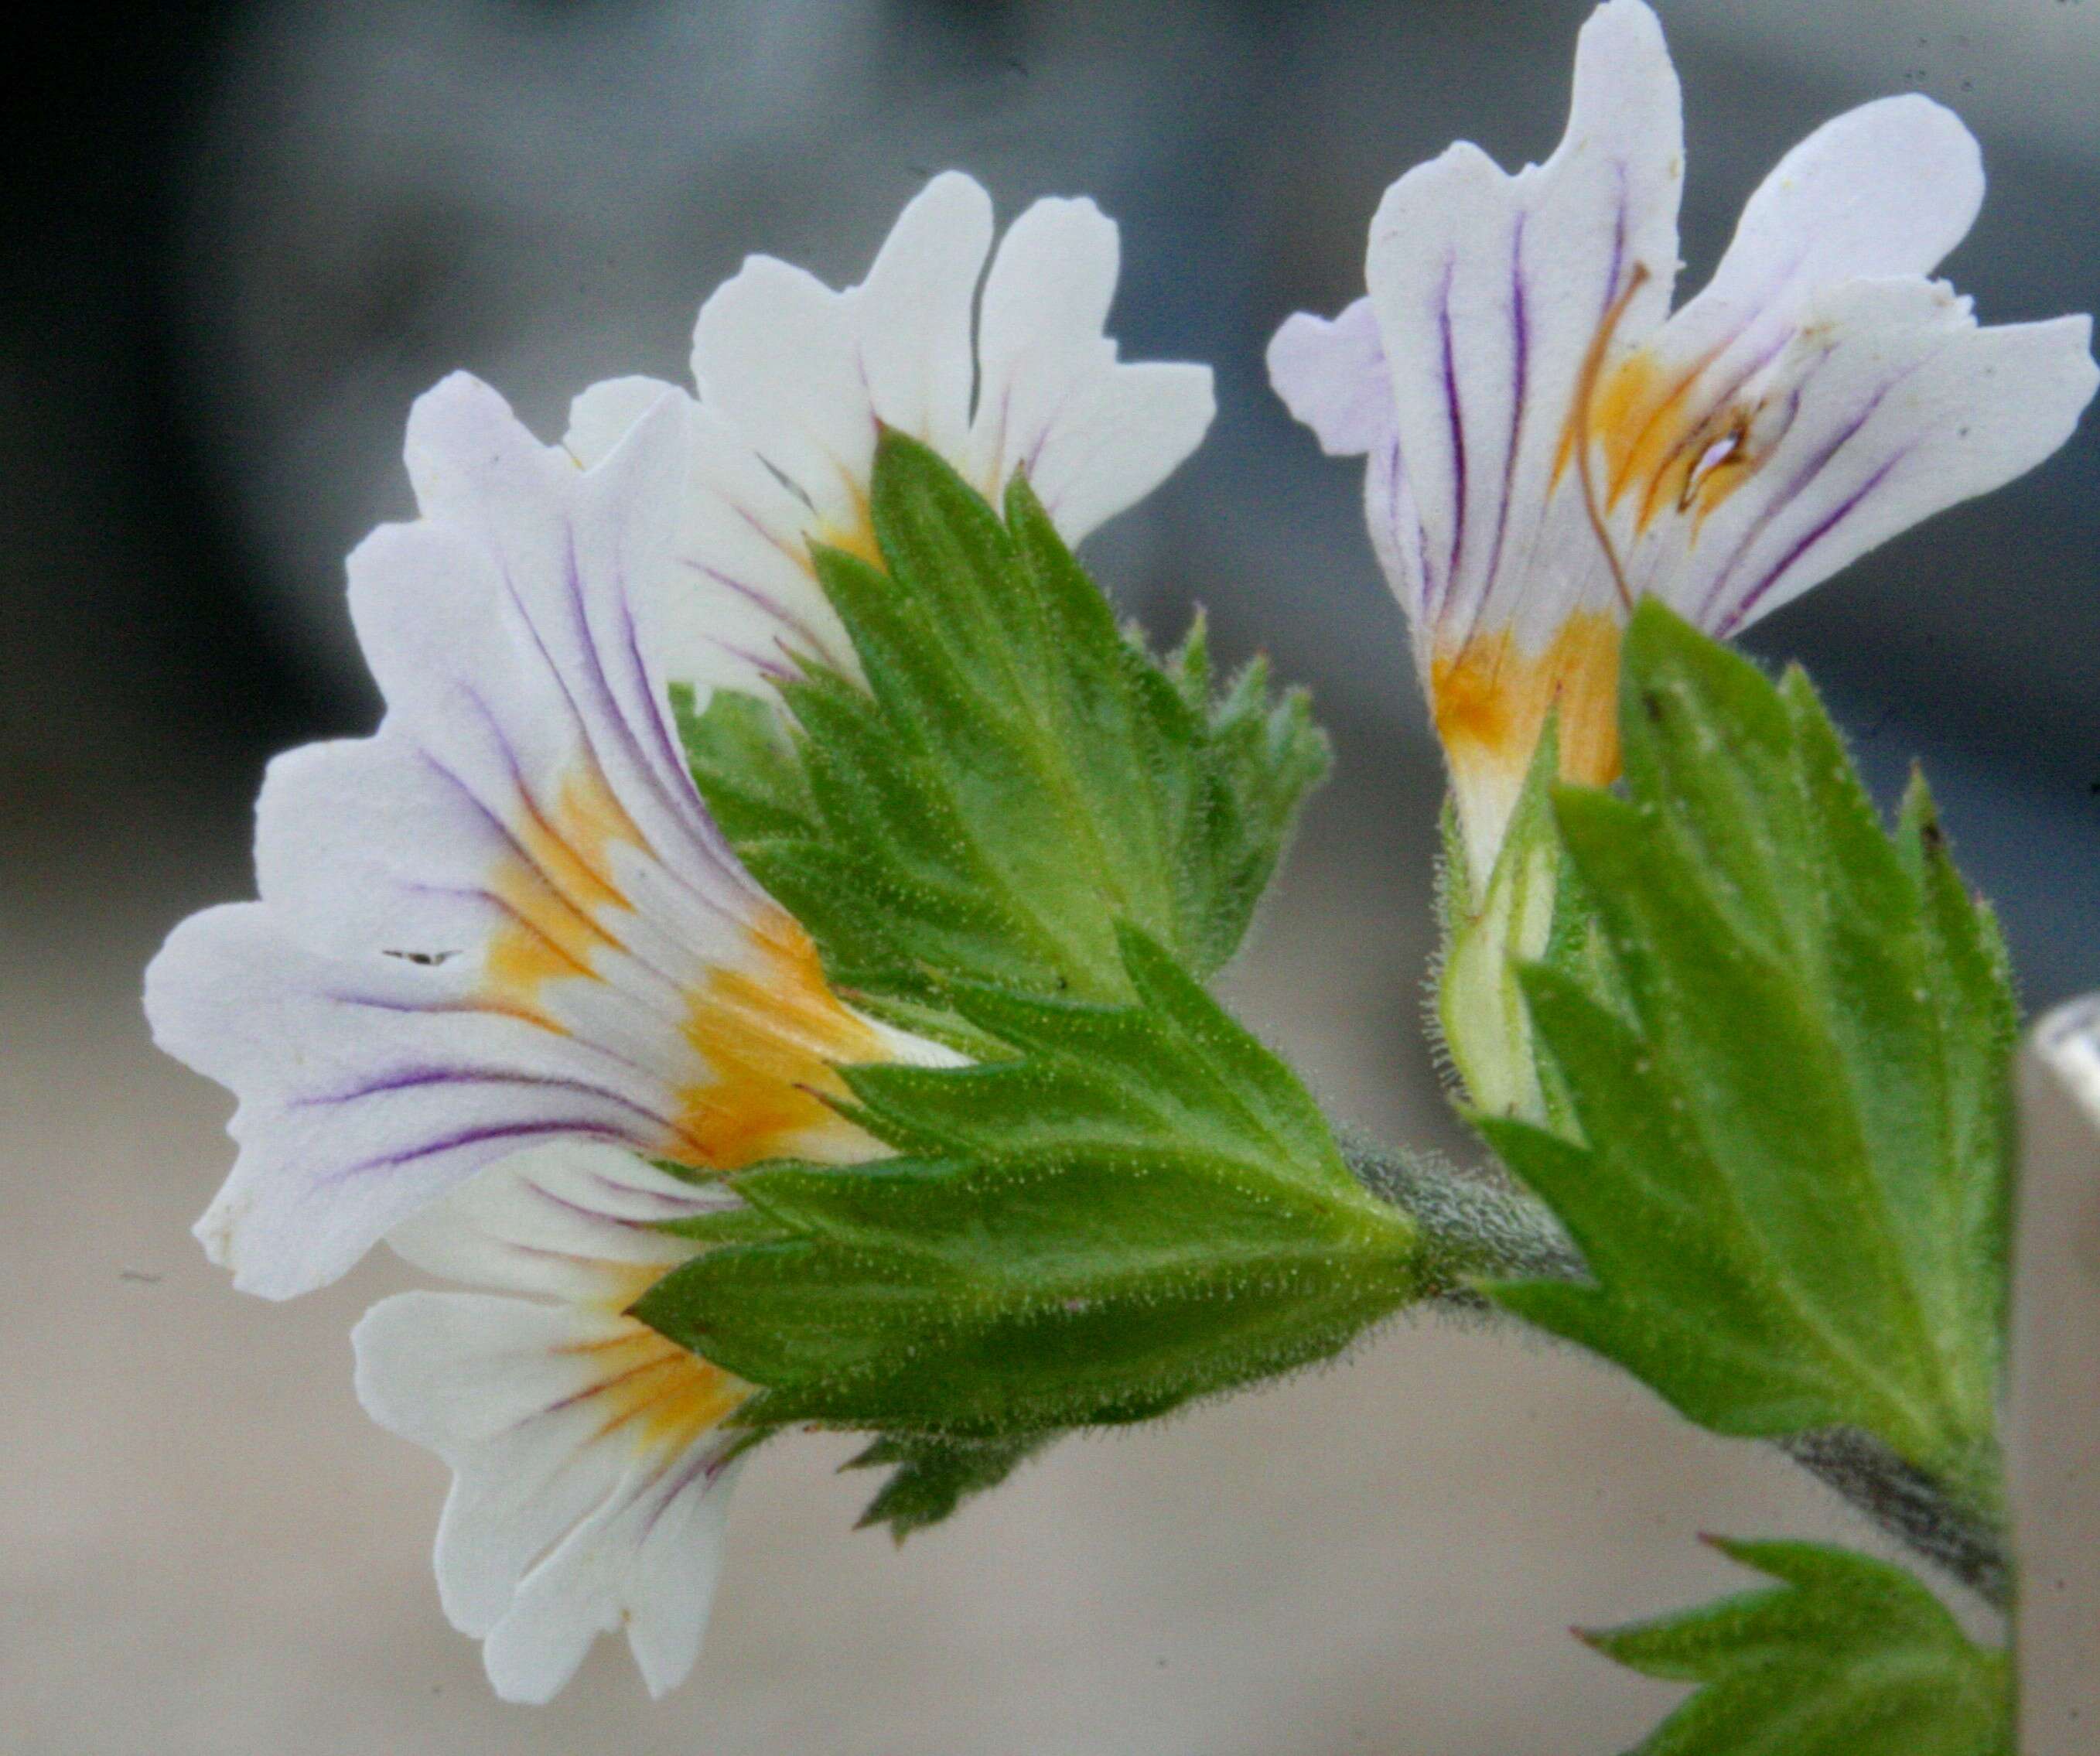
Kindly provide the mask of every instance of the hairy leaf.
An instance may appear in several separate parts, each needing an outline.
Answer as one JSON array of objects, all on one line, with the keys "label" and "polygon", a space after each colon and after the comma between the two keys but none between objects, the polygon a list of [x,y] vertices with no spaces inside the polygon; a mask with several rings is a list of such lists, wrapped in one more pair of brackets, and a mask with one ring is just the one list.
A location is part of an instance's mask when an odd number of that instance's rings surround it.
[{"label": "hairy leaf", "polygon": [[2010,1674],[2005,1653],[1971,1643],[1940,1602],[1901,1568],[1836,1548],[1800,1542],[1715,1542],[1725,1555],[1782,1583],[1659,1619],[1582,1635],[1592,1645],[1623,1665],[1650,1676],[1702,1686],[1635,1752],[1633,1756],[2010,1756],[2013,1748]]},{"label": "hairy leaf", "polygon": [[1490,1118],[1481,1127],[1507,1162],[1553,1207],[1582,1250],[1589,1283],[1506,1283],[1493,1295],[1522,1316],[1621,1363],[1694,1419],[1723,1432],[1775,1436],[1842,1425],[1862,1428],[1988,1512],[1996,1505],[1994,1414],[2002,1350],[2012,1000],[1990,917],[1960,885],[1922,786],[1915,788],[1893,837],[1885,832],[1832,725],[1798,672],[1776,687],[1751,665],[1649,602],[1633,618],[1620,707],[1628,796],[1560,788],[1555,815],[1616,968],[1609,985],[1566,967],[1527,969],[1525,995],[1569,1118],[1561,1130]]},{"label": "hairy leaf", "polygon": [[863,1511],[859,1526],[887,1525],[897,1542],[951,1516],[964,1499],[1001,1485],[1019,1465],[1048,1445],[1055,1434],[1023,1435],[1017,1438],[972,1442],[926,1435],[883,1435],[850,1460],[846,1467],[854,1468],[890,1467],[891,1473]]},{"label": "hairy leaf", "polygon": [[682,696],[681,726],[695,781],[742,858],[761,882],[813,933],[836,983],[937,1029],[956,982],[1099,999],[1127,998],[1115,924],[1138,926],[1199,978],[1217,969],[1236,949],[1308,789],[1325,774],[1328,749],[1301,691],[1274,699],[1259,663],[1216,695],[1201,627],[1164,666],[1124,633],[1021,476],[1008,489],[1004,519],[928,447],[890,432],[878,444],[870,505],[880,564],[836,549],[816,551],[819,580],[850,637],[864,681],[818,668],[782,686],[791,726],[756,699],[721,693],[698,715]]},{"label": "hairy leaf", "polygon": [[777,1163],[739,1173],[736,1189],[774,1230],[710,1251],[661,1280],[634,1308],[638,1318],[761,1388],[740,1417],[755,1424],[794,1421],[971,1440],[1021,1440],[1062,1427],[1129,1421],[1330,1355],[1420,1290],[1418,1232],[1405,1215],[1367,1193],[1347,1167],[1315,1105],[1284,1066],[1231,1021],[1165,951],[1130,929],[1120,935],[1128,1004],[1041,998],[958,986],[951,998],[970,1027],[1009,1047],[1004,1058],[955,1068],[846,1068],[858,1118],[901,1156],[849,1167]]}]

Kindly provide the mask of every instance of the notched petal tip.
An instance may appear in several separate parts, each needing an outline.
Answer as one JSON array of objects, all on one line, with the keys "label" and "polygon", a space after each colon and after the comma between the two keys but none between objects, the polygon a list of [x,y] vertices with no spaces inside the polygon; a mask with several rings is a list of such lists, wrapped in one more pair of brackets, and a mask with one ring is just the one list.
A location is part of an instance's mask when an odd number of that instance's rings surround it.
[{"label": "notched petal tip", "polygon": [[1371,303],[1368,298],[1357,299],[1332,321],[1307,312],[1295,313],[1281,325],[1269,342],[1265,358],[1272,386],[1295,418],[1312,430],[1323,452],[1330,456],[1362,455],[1377,449],[1392,434],[1393,388]]},{"label": "notched petal tip", "polygon": [[634,375],[606,381],[593,385],[572,399],[562,446],[581,468],[589,471],[607,457],[641,421],[666,398],[690,401],[689,395],[680,387],[647,376]]}]

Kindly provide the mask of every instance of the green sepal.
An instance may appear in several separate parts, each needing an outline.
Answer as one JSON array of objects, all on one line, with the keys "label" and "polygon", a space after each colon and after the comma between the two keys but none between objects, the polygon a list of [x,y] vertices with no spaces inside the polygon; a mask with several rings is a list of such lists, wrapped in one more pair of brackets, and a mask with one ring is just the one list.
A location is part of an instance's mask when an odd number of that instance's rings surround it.
[{"label": "green sepal", "polygon": [[891,1473],[866,1507],[856,1528],[886,1525],[897,1542],[953,1515],[964,1499],[999,1485],[1022,1463],[1053,1441],[1056,1434],[1026,1435],[977,1443],[927,1435],[889,1434],[879,1437],[843,1466],[848,1468],[889,1467]]},{"label": "green sepal", "polygon": [[1591,973],[1600,963],[1593,920],[1574,868],[1564,857],[1552,806],[1552,788],[1559,770],[1557,723],[1549,716],[1485,886],[1476,893],[1455,810],[1447,803],[1437,902],[1443,938],[1436,967],[1435,1024],[1470,1110],[1564,1125],[1567,1105],[1550,1063],[1539,1062],[1520,982],[1520,967],[1534,961]]},{"label": "green sepal", "polygon": [[1300,690],[1275,696],[1259,662],[1219,692],[1201,624],[1163,664],[1122,629],[1021,476],[1008,486],[1002,518],[938,455],[918,442],[885,431],[877,444],[869,507],[882,564],[832,549],[812,552],[819,581],[852,642],[858,677],[811,664],[780,689],[788,724],[773,704],[722,691],[695,715],[689,697],[679,721],[695,783],[753,876],[813,933],[835,985],[914,1027],[945,1035],[948,989],[960,982],[1101,999],[1127,998],[1115,924],[1137,925],[1199,978],[1214,973],[1236,950],[1308,792],[1326,772],[1329,748]]},{"label": "green sepal", "polygon": [[1517,974],[1520,964],[1540,958],[1550,941],[1561,858],[1547,794],[1558,767],[1555,730],[1550,723],[1541,739],[1485,885],[1476,901],[1471,874],[1461,869],[1444,880],[1446,936],[1439,964],[1435,1020],[1468,1105],[1486,1114],[1543,1118],[1544,1106]]},{"label": "green sepal", "polygon": [[761,1211],[746,1206],[656,1223],[652,1229],[708,1245],[737,1244],[778,1241],[784,1235],[778,1223]]},{"label": "green sepal", "polygon": [[689,683],[673,683],[667,692],[687,761],[720,828],[734,842],[765,837],[807,836],[816,818],[816,805],[778,713],[757,698],[725,690],[712,695],[704,712],[697,709],[695,692]]},{"label": "green sepal", "polygon": [[1005,1060],[952,1068],[849,1068],[854,1117],[901,1156],[851,1167],[769,1164],[739,1174],[737,1192],[780,1229],[777,1238],[714,1248],[665,1276],[633,1308],[638,1318],[761,1388],[739,1415],[756,1424],[791,1421],[984,1441],[1136,1419],[1330,1356],[1422,1290],[1417,1228],[1356,1180],[1303,1087],[1153,942],[1127,929],[1119,935],[1129,1004],[1030,997],[959,986],[954,1000],[968,1023],[1012,1046]]},{"label": "green sepal", "polygon": [[1568,1227],[1594,1277],[1587,1283],[1523,1282],[1489,1289],[1507,1308],[1626,1366],[1693,1419],[1723,1432],[1772,1437],[1839,1425],[1864,1428],[1988,1517],[2000,1505],[1993,1421],[2002,1352],[2010,999],[1993,928],[1953,875],[1928,803],[1918,792],[1892,837],[1885,832],[1829,718],[1798,673],[1780,686],[1652,602],[1635,613],[1626,642],[1620,713],[1628,797],[1560,788],[1555,814],[1617,972],[1608,993],[1577,971],[1533,967],[1522,978],[1534,1026],[1569,1097],[1570,1127],[1485,1118],[1483,1133]]},{"label": "green sepal", "polygon": [[1740,1542],[1709,1538],[1723,1554],[1780,1582],[1672,1615],[1580,1636],[1614,1661],[1648,1676],[1701,1686],[1629,1756],[2010,1756],[2014,1748],[2012,1685],[2007,1655],[1970,1640],[1943,1604],[1902,1568],[1832,1546],[1797,1542]]}]

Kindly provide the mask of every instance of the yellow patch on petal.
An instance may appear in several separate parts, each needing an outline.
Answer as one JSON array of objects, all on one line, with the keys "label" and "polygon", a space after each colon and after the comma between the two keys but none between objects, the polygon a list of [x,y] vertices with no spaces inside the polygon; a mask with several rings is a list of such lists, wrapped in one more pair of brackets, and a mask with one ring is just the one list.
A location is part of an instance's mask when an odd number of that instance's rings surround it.
[{"label": "yellow patch on petal", "polygon": [[1510,629],[1477,636],[1453,654],[1438,655],[1432,664],[1431,690],[1436,728],[1454,766],[1486,764],[1524,774],[1550,712],[1558,708],[1560,770],[1564,779],[1593,785],[1608,784],[1618,770],[1616,700],[1621,626],[1616,615],[1584,611],[1571,616],[1545,651],[1534,655],[1522,651]]},{"label": "yellow patch on petal", "polygon": [[823,1101],[846,1092],[832,1064],[881,1058],[881,1040],[874,1027],[849,1011],[827,986],[814,944],[791,916],[770,907],[749,929],[752,960],[748,968],[714,969],[690,998],[683,1035],[708,1064],[713,1077],[682,1094],[682,1138],[668,1155],[696,1167],[726,1171],[859,1134]]},{"label": "yellow patch on petal", "polygon": [[810,535],[811,543],[840,550],[880,570],[887,570],[873,527],[871,505],[863,488],[855,488],[854,516],[846,523],[823,524]]},{"label": "yellow patch on petal", "polygon": [[1637,532],[1644,533],[1659,512],[1669,508],[1692,518],[1694,529],[1751,474],[1748,439],[1752,410],[1731,402],[1698,417],[1692,394],[1709,360],[1668,368],[1648,350],[1636,350],[1612,366],[1597,386],[1587,422],[1590,436],[1604,452],[1605,510],[1614,510],[1630,496]]},{"label": "yellow patch on petal", "polygon": [[616,843],[639,845],[642,837],[595,765],[585,764],[565,778],[551,810],[529,802],[511,830],[521,851],[500,861],[488,886],[513,916],[491,939],[484,964],[483,1002],[560,1032],[564,1030],[540,1003],[540,989],[549,980],[592,975],[592,956],[599,947],[617,948],[621,942],[605,920],[606,913],[629,907],[613,876],[610,854]]},{"label": "yellow patch on petal", "polygon": [[1607,785],[1619,772],[1616,708],[1621,623],[1608,612],[1580,611],[1570,616],[1551,644],[1537,654],[1524,651],[1508,628],[1476,636],[1462,646],[1432,660],[1430,693],[1434,721],[1445,752],[1478,885],[1485,885],[1495,847],[1517,799],[1549,713],[1556,712],[1560,774],[1564,779],[1590,785]]},{"label": "yellow patch on petal", "polygon": [[[849,1011],[828,988],[814,945],[792,918],[768,903],[746,927],[747,955],[735,967],[712,967],[689,993],[679,1035],[707,1065],[708,1076],[679,1093],[677,1117],[663,1155],[696,1169],[730,1171],[760,1160],[861,1138],[823,1100],[846,1093],[832,1063],[881,1058],[881,1037],[874,1027]],[[486,953],[480,1004],[566,1035],[568,1028],[549,1009],[542,991],[549,982],[600,978],[593,960],[600,950],[623,950],[620,917],[632,911],[611,867],[615,845],[643,845],[642,835],[594,766],[581,766],[566,780],[551,812],[528,807],[514,834],[522,850],[501,862],[489,884],[513,917],[492,935]]]},{"label": "yellow patch on petal", "polygon": [[[748,1386],[732,1374],[679,1347],[638,1321],[624,1317],[614,1335],[565,1349],[567,1353],[592,1356],[603,1376],[577,1400],[587,1399],[601,1418],[598,1437],[624,1431],[640,1449],[667,1455],[682,1450],[732,1412],[751,1392]],[[632,1295],[637,1297],[664,1271],[652,1267]]]},{"label": "yellow patch on petal", "polygon": [[1611,355],[1613,337],[1634,295],[1649,277],[1644,264],[1637,264],[1590,341],[1560,435],[1551,483],[1557,489],[1571,462],[1578,470],[1587,516],[1608,563],[1623,605],[1631,609],[1629,585],[1608,521],[1630,496],[1636,536],[1644,536],[1657,516],[1667,508],[1691,520],[1687,541],[1695,539],[1705,520],[1754,472],[1759,458],[1751,449],[1749,433],[1758,408],[1732,398],[1702,415],[1696,411],[1694,392],[1717,351],[1689,362],[1667,363],[1646,346]]}]

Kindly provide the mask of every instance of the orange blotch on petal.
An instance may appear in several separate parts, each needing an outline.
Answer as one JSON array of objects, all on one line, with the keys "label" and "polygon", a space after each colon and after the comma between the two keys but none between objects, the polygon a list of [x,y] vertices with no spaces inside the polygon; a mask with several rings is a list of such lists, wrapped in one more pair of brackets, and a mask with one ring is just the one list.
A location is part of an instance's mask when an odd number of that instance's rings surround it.
[{"label": "orange blotch on petal", "polygon": [[854,515],[849,522],[823,525],[811,535],[811,544],[840,550],[880,571],[888,571],[873,526],[871,508],[864,492],[855,488]]},{"label": "orange blotch on petal", "polygon": [[1524,651],[1507,627],[1475,637],[1458,649],[1433,658],[1431,680],[1432,712],[1463,809],[1469,797],[1483,801],[1490,815],[1506,817],[1527,771],[1549,714],[1556,711],[1560,776],[1590,786],[1607,784],[1617,775],[1619,763],[1616,707],[1621,625],[1616,615],[1581,611],[1570,616],[1551,643],[1537,654]]},{"label": "orange blotch on petal", "polygon": [[1644,534],[1659,513],[1669,509],[1692,518],[1693,530],[1747,478],[1753,461],[1747,442],[1754,411],[1732,401],[1699,415],[1692,392],[1710,362],[1707,358],[1670,368],[1645,349],[1635,351],[1610,367],[1595,389],[1585,423],[1591,441],[1602,452],[1604,510],[1614,511],[1631,496],[1636,532]]},{"label": "orange blotch on petal", "polygon": [[492,1005],[532,1019],[551,1030],[564,1030],[540,1003],[540,988],[550,980],[593,974],[592,957],[601,948],[618,948],[621,941],[609,919],[629,907],[613,876],[610,851],[616,843],[641,845],[642,836],[594,764],[574,768],[563,781],[550,810],[527,799],[511,832],[520,850],[501,859],[489,880],[489,889],[513,917],[492,936],[484,960],[483,999]]},{"label": "orange blotch on petal", "polygon": [[[624,1432],[642,1451],[668,1455],[682,1450],[727,1416],[752,1392],[748,1385],[633,1319],[623,1318],[615,1335],[563,1349],[567,1353],[590,1356],[603,1376],[575,1400],[588,1402],[600,1418],[599,1438]],[[662,1271],[655,1268],[646,1277],[652,1282]]]},{"label": "orange blotch on petal", "polygon": [[827,986],[814,945],[791,916],[770,908],[749,929],[752,960],[748,968],[714,969],[690,998],[683,1035],[712,1070],[712,1078],[682,1094],[682,1138],[668,1155],[696,1167],[727,1171],[797,1151],[818,1153],[863,1137],[824,1101],[846,1094],[832,1064],[881,1058],[883,1044],[876,1028],[849,1010]]}]

